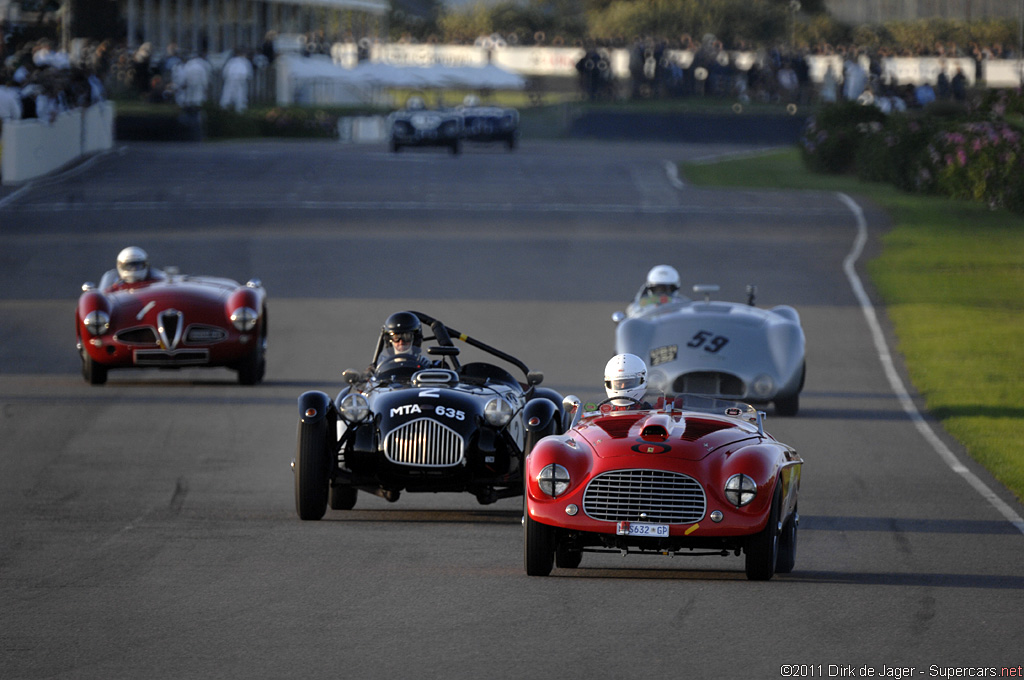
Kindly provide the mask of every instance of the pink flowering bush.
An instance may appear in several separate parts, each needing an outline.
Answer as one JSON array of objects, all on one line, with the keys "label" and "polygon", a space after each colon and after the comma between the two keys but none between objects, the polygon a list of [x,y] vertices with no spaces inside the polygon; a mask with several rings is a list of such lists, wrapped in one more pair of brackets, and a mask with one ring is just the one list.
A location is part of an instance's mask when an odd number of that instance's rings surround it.
[{"label": "pink flowering bush", "polygon": [[971,122],[935,135],[928,146],[921,170],[922,188],[954,198],[985,202],[994,208],[1015,205],[1017,199],[1013,195],[1024,171],[1024,159],[1022,155],[1022,134],[1009,125],[1001,122]]}]

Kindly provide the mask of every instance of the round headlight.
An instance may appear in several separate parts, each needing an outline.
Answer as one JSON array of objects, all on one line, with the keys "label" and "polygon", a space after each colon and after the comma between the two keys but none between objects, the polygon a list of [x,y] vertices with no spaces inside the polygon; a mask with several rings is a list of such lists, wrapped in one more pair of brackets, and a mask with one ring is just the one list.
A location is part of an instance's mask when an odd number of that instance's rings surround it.
[{"label": "round headlight", "polygon": [[756,377],[751,386],[754,397],[765,398],[771,396],[775,390],[774,380],[770,376],[762,374]]},{"label": "round headlight", "polygon": [[487,402],[484,408],[484,417],[487,423],[494,427],[503,427],[508,423],[512,416],[512,408],[504,399],[498,398],[493,398]]},{"label": "round headlight", "polygon": [[725,495],[728,501],[737,507],[741,507],[750,503],[756,497],[757,491],[757,485],[755,481],[747,475],[741,474],[737,474],[730,477],[725,484]]},{"label": "round headlight", "polygon": [[110,328],[110,316],[105,312],[98,309],[88,313],[83,320],[83,324],[91,335],[96,336],[104,334]]},{"label": "round headlight", "polygon": [[245,306],[235,309],[230,316],[230,320],[236,329],[242,332],[249,332],[254,328],[260,315],[253,309]]},{"label": "round headlight", "polygon": [[560,465],[556,464],[549,464],[541,470],[537,477],[538,484],[542,492],[552,497],[556,497],[566,492],[570,483],[570,477],[567,469]]},{"label": "round headlight", "polygon": [[340,413],[345,420],[351,422],[359,422],[366,419],[370,411],[368,403],[364,396],[360,394],[349,394],[342,399],[340,406]]}]

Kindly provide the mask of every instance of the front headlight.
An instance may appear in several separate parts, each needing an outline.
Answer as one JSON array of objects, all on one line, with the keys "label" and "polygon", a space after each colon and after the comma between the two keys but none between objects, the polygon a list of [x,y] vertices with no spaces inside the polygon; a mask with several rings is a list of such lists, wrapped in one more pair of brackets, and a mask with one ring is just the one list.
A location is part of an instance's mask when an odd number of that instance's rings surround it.
[{"label": "front headlight", "polygon": [[370,411],[368,403],[364,396],[360,394],[349,394],[342,399],[340,406],[340,411],[342,416],[346,421],[354,423],[362,421],[366,419]]},{"label": "front headlight", "polygon": [[537,477],[538,484],[542,492],[552,497],[556,497],[565,493],[570,485],[570,477],[567,469],[560,465],[556,464],[549,464],[541,470]]},{"label": "front headlight", "polygon": [[259,318],[259,314],[253,309],[245,306],[235,309],[230,316],[230,320],[236,329],[242,332],[249,332],[254,328]]},{"label": "front headlight", "polygon": [[512,416],[512,408],[505,400],[498,398],[493,398],[487,402],[484,408],[484,417],[486,422],[490,425],[497,428],[504,427],[510,420]]},{"label": "front headlight", "polygon": [[91,335],[96,336],[104,334],[110,328],[110,316],[105,312],[98,309],[88,313],[83,320],[83,324]]},{"label": "front headlight", "polygon": [[747,475],[741,474],[737,474],[730,477],[725,484],[725,495],[728,501],[737,507],[741,507],[748,504],[753,501],[757,493],[757,485],[755,481]]},{"label": "front headlight", "polygon": [[755,397],[766,398],[772,395],[775,390],[774,380],[769,375],[761,374],[755,378],[752,384],[752,392]]}]

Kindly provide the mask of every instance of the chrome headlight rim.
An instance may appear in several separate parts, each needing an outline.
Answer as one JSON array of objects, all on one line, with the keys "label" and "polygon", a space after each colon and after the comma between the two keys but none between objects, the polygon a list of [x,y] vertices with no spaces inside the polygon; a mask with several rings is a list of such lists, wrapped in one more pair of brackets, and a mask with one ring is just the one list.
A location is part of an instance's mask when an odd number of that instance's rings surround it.
[{"label": "chrome headlight rim", "polygon": [[501,428],[508,424],[512,417],[513,413],[512,407],[502,398],[496,397],[489,400],[485,405],[483,411],[483,416],[486,423],[491,426],[497,428]]},{"label": "chrome headlight rim", "polygon": [[240,332],[251,332],[255,327],[259,319],[259,313],[250,307],[246,306],[241,306],[232,311],[229,318],[233,326]]},{"label": "chrome headlight rim", "polygon": [[766,374],[759,374],[751,384],[751,390],[754,396],[760,398],[766,398],[774,394],[776,387],[774,379],[770,376]]},{"label": "chrome headlight rim", "polygon": [[566,468],[556,463],[551,463],[546,466],[537,474],[536,479],[538,485],[541,491],[552,498],[556,498],[566,493],[570,485],[571,481],[570,474]]},{"label": "chrome headlight rim", "polygon": [[727,500],[733,505],[738,508],[748,505],[756,498],[758,491],[758,487],[756,481],[748,475],[739,473],[731,476],[726,482],[724,488],[724,493]]},{"label": "chrome headlight rim", "polygon": [[339,412],[343,419],[350,423],[357,423],[366,420],[370,414],[370,409],[367,399],[361,394],[347,394],[341,401],[339,405]]},{"label": "chrome headlight rim", "polygon": [[110,315],[101,310],[93,310],[86,315],[82,322],[91,336],[98,336],[102,335],[108,331],[110,327]]}]

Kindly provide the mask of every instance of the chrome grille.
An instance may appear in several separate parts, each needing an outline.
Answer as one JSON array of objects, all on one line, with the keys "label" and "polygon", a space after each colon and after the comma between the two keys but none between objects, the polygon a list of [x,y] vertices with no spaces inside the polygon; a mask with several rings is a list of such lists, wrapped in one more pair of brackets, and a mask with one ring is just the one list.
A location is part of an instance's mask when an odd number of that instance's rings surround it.
[{"label": "chrome grille", "polygon": [[447,467],[457,465],[464,461],[464,440],[456,431],[432,419],[422,418],[404,424],[389,433],[384,441],[384,452],[387,459],[398,464],[425,467]]},{"label": "chrome grille", "polygon": [[591,480],[585,491],[583,500],[584,512],[593,519],[604,521],[632,521],[677,524],[684,524],[696,522],[703,518],[706,507],[705,495],[700,483],[686,475],[658,470],[632,469],[604,473]]},{"label": "chrome grille", "polygon": [[673,385],[673,391],[680,393],[702,394],[718,396],[741,397],[745,395],[746,389],[741,379],[729,374],[717,372],[695,372],[678,376]]}]

